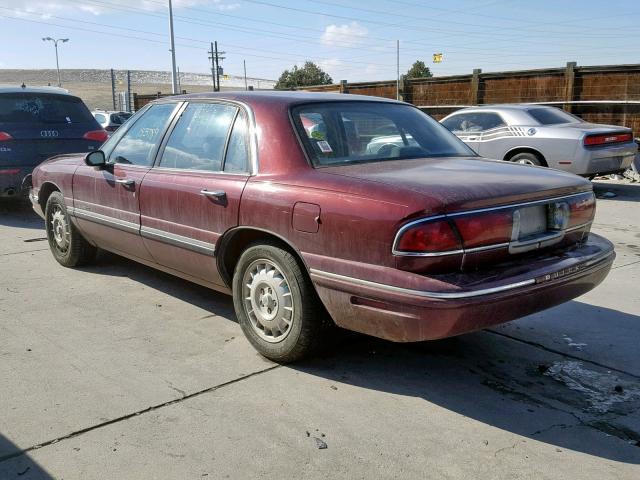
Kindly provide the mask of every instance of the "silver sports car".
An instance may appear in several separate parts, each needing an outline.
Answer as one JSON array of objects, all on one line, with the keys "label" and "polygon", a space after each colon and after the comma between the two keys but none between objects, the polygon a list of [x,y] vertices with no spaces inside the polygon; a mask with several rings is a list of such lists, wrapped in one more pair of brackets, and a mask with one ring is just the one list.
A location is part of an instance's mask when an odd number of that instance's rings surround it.
[{"label": "silver sports car", "polygon": [[442,124],[483,157],[549,167],[567,171],[587,177],[592,177],[598,174],[617,173],[626,170],[632,163],[638,147],[634,142],[632,131],[624,127],[588,123],[575,116],[557,108],[530,104],[510,104],[467,108],[459,110],[441,120]]}]

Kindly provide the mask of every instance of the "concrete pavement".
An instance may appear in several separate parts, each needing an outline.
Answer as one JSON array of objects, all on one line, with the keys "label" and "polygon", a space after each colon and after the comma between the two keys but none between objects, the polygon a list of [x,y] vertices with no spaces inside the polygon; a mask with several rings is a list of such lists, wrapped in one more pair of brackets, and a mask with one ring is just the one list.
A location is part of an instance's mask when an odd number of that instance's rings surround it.
[{"label": "concrete pavement", "polygon": [[615,241],[618,254],[614,270],[601,287],[571,302],[498,328],[437,342],[401,346],[358,335],[345,335],[325,357],[293,366],[277,366],[257,355],[245,340],[235,319],[230,298],[109,254],[101,255],[97,264],[77,271],[57,266],[47,248],[41,221],[26,209],[0,203],[0,471],[0,479],[283,478],[553,478],[634,479],[640,477],[640,309],[638,287],[640,272],[640,185],[597,182],[597,192],[613,191],[618,196],[600,200],[594,230]]}]

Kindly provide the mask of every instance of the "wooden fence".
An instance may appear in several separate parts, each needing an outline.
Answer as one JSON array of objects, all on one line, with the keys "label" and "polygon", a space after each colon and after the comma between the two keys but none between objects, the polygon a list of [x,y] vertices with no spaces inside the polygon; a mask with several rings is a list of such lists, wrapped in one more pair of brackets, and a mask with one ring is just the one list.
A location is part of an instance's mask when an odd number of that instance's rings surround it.
[{"label": "wooden fence", "polygon": [[[402,99],[419,107],[438,119],[462,107],[488,104],[511,103],[538,103],[559,106],[591,122],[624,125],[633,129],[636,135],[640,134],[640,64],[604,66],[577,66],[575,62],[568,62],[565,68],[555,68],[489,73],[476,69],[473,74],[419,79],[406,79],[400,83],[399,93]],[[339,84],[308,87],[303,90],[347,93],[396,98],[396,81],[386,81],[351,83],[342,80]]]}]

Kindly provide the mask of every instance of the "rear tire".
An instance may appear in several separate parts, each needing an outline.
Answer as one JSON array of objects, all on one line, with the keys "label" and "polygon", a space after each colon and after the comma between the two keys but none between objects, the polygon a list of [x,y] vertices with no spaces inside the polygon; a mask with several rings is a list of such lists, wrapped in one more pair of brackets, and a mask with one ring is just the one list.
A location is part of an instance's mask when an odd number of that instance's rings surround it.
[{"label": "rear tire", "polygon": [[86,241],[71,221],[64,202],[64,197],[59,191],[51,193],[47,201],[45,211],[45,223],[47,236],[50,248],[55,259],[62,265],[66,267],[75,267],[91,263],[95,258],[97,249]]},{"label": "rear tire", "polygon": [[541,159],[533,153],[526,152],[522,152],[515,155],[509,159],[511,162],[523,164],[533,166],[545,166]]},{"label": "rear tire", "polygon": [[274,243],[253,244],[243,252],[235,268],[233,279],[233,296],[235,312],[245,335],[257,351],[265,357],[276,362],[285,363],[296,361],[317,352],[323,343],[323,339],[329,325],[327,321],[325,311],[310,280],[295,257],[290,253]]}]

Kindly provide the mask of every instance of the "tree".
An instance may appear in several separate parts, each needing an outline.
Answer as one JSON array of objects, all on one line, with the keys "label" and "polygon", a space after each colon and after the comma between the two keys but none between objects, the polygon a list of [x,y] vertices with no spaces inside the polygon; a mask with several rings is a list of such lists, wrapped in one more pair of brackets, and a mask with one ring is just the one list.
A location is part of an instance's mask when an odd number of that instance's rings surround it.
[{"label": "tree", "polygon": [[307,86],[331,84],[333,81],[331,77],[318,66],[314,63],[310,61],[306,61],[303,67],[299,69],[296,64],[291,70],[286,70],[282,73],[274,88],[284,90]]},{"label": "tree", "polygon": [[410,79],[411,78],[429,78],[433,76],[430,70],[423,61],[417,60],[408,71],[405,77]]}]

